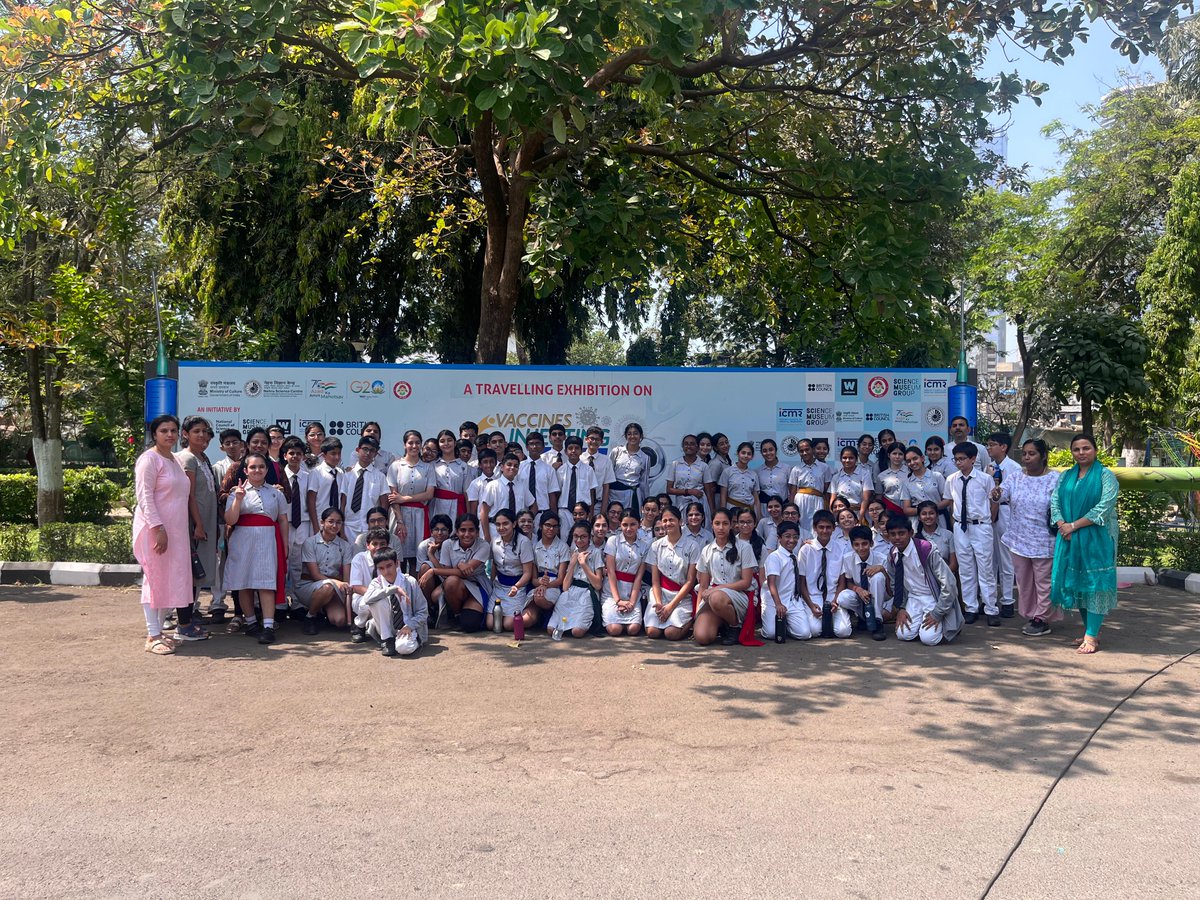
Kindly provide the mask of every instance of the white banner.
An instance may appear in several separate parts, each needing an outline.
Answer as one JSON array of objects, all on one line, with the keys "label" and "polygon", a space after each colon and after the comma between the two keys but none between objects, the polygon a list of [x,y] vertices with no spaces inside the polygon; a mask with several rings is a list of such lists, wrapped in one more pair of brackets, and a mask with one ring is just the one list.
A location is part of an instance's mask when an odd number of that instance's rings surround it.
[{"label": "white banner", "polygon": [[638,422],[646,432],[643,447],[658,455],[654,475],[679,454],[681,436],[702,431],[726,433],[734,447],[742,440],[776,439],[783,463],[798,461],[796,442],[802,437],[829,437],[835,458],[839,446],[855,444],[859,435],[891,428],[901,442],[922,445],[928,435],[946,436],[947,393],[955,378],[952,369],[749,369],[605,368],[202,362],[179,362],[179,415],[200,414],[212,421],[216,430],[281,424],[287,432],[300,435],[311,420],[323,423],[328,434],[353,447],[365,422],[380,422],[385,449],[400,451],[403,430],[418,429],[427,439],[446,427],[456,434],[462,421],[476,421],[481,431],[502,431],[508,440],[522,441],[529,430],[547,431],[556,421],[581,438],[588,427],[596,424],[606,430],[606,447],[618,445],[627,423]]}]

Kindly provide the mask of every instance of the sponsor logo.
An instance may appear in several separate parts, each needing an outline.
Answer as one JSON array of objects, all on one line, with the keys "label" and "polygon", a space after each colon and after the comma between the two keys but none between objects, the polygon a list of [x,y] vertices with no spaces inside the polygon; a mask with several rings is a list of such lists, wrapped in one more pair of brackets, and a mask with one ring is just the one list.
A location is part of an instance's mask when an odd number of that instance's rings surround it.
[{"label": "sponsor logo", "polygon": [[255,379],[251,379],[245,383],[244,388],[245,395],[252,398],[258,398],[263,392],[263,387],[261,382]]},{"label": "sponsor logo", "polygon": [[274,397],[300,397],[303,393],[303,387],[301,383],[291,380],[285,380],[267,379],[261,383],[261,392],[263,396]]},{"label": "sponsor logo", "polygon": [[392,387],[392,393],[397,399],[404,400],[408,399],[412,394],[412,386],[406,381],[396,381]]},{"label": "sponsor logo", "polygon": [[367,423],[364,421],[333,420],[328,423],[326,431],[328,436],[356,436],[360,434],[362,427]]},{"label": "sponsor logo", "polygon": [[945,392],[949,385],[948,377],[925,377],[923,384],[923,388],[926,393],[938,393]]},{"label": "sponsor logo", "polygon": [[868,412],[865,416],[865,423],[882,424],[886,424],[891,422],[891,412]]},{"label": "sponsor logo", "polygon": [[847,409],[837,409],[835,415],[836,423],[840,425],[857,425],[863,423],[863,413],[861,410]]},{"label": "sponsor logo", "polygon": [[199,396],[220,397],[240,397],[249,394],[247,388],[249,383],[245,384],[228,379],[202,379],[197,381],[197,392]]},{"label": "sponsor logo", "polygon": [[839,384],[839,395],[843,397],[856,397],[859,393],[859,379],[856,377],[848,378],[841,378]]},{"label": "sponsor logo", "polygon": [[198,396],[205,397],[208,395],[208,381],[205,379],[200,379],[197,384],[197,392]]},{"label": "sponsor logo", "polygon": [[887,379],[881,376],[875,376],[867,381],[867,391],[870,396],[875,399],[880,399],[888,395],[889,389],[889,384]]},{"label": "sponsor logo", "polygon": [[342,395],[337,382],[322,380],[324,379],[311,379],[308,393],[310,397],[323,398],[332,398],[341,399]]},{"label": "sponsor logo", "polygon": [[265,428],[269,422],[263,418],[243,418],[241,421],[241,428],[243,432],[245,432],[253,428]]},{"label": "sponsor logo", "polygon": [[383,394],[385,390],[385,385],[383,381],[379,380],[355,380],[350,382],[348,386],[351,393],[361,396],[378,396]]},{"label": "sponsor logo", "polygon": [[811,394],[822,394],[826,393],[831,394],[833,393],[833,386],[831,383],[823,382],[810,382],[807,386],[807,392]]},{"label": "sponsor logo", "polygon": [[846,447],[851,447],[857,449],[857,445],[858,443],[857,438],[851,437],[849,438],[841,438],[837,439],[836,444],[838,451]]},{"label": "sponsor logo", "polygon": [[800,421],[804,419],[805,409],[805,405],[789,404],[777,404],[777,421]]},{"label": "sponsor logo", "polygon": [[917,424],[918,420],[918,416],[916,411],[905,409],[895,411],[895,424],[899,425],[910,424]]},{"label": "sponsor logo", "polygon": [[576,423],[577,415],[563,411],[553,412],[526,411],[514,413],[505,412],[486,414],[476,419],[481,431],[517,429],[526,430],[546,430],[556,423],[562,425],[569,435],[578,427]]},{"label": "sponsor logo", "polygon": [[921,379],[913,377],[895,377],[892,382],[892,392],[894,397],[899,398],[919,396],[921,391]]},{"label": "sponsor logo", "polygon": [[798,445],[801,438],[793,435],[787,435],[780,442],[780,451],[783,456],[788,457],[799,457],[799,452]]},{"label": "sponsor logo", "polygon": [[275,424],[284,430],[285,434],[290,434],[292,426],[292,419],[277,419]]},{"label": "sponsor logo", "polygon": [[931,426],[940,427],[945,420],[945,413],[940,407],[930,407],[925,414],[925,421]]},{"label": "sponsor logo", "polygon": [[310,424],[317,424],[324,428],[324,422],[320,419],[300,419],[298,422],[298,427],[301,432],[305,431]]},{"label": "sponsor logo", "polygon": [[806,408],[805,423],[807,428],[824,427],[834,424],[834,408],[830,405],[822,405],[820,406],[810,406]]}]

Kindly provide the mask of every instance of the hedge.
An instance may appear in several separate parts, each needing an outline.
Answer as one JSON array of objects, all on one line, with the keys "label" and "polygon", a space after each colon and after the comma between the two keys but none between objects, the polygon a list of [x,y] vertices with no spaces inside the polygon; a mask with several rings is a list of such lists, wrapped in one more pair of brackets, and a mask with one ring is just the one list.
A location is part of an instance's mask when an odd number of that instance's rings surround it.
[{"label": "hedge", "polygon": [[[91,467],[80,470],[64,472],[65,504],[64,512],[67,522],[106,523],[113,505],[121,495],[121,487],[100,468]],[[37,522],[37,477],[31,474],[0,475],[0,523],[33,523]]]},{"label": "hedge", "polygon": [[19,562],[39,561],[132,564],[137,561],[133,558],[131,539],[131,524],[114,525],[64,524],[49,525],[41,529],[29,526],[0,526],[0,561]]}]

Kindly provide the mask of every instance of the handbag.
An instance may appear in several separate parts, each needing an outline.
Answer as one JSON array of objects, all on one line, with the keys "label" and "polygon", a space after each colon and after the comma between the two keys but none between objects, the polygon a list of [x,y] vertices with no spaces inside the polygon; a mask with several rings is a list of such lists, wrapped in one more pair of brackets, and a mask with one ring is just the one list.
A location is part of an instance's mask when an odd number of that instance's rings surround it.
[{"label": "handbag", "polygon": [[1052,513],[1048,507],[1047,514],[1047,524],[1048,530],[1051,536],[1058,536],[1058,528],[1057,523],[1052,520]]}]

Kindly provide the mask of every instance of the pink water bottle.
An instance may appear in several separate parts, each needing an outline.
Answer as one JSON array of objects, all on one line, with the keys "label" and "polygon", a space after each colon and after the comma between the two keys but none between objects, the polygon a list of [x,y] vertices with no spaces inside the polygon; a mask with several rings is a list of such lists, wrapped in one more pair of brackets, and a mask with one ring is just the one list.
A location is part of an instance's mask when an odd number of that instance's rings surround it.
[{"label": "pink water bottle", "polygon": [[525,625],[523,619],[523,610],[519,609],[514,616],[513,631],[515,640],[519,642],[524,640],[525,634]]}]

